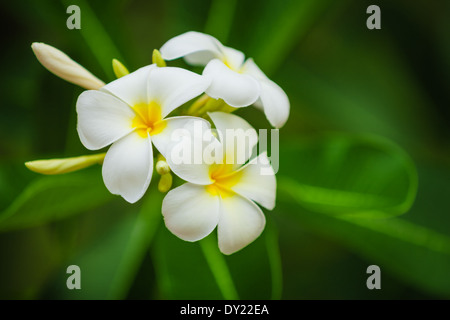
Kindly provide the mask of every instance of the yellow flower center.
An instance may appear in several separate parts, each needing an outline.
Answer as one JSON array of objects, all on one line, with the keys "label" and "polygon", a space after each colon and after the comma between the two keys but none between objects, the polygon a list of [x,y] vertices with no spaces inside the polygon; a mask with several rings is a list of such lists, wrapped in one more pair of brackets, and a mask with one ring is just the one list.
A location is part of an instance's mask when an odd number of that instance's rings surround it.
[{"label": "yellow flower center", "polygon": [[223,58],[222,61],[224,65],[225,65],[232,70],[238,73],[242,73],[242,70],[243,66],[236,66],[231,63],[227,58]]},{"label": "yellow flower center", "polygon": [[220,195],[223,198],[229,197],[234,195],[234,190],[230,189],[240,181],[242,175],[242,171],[233,171],[233,165],[224,163],[225,164],[213,164],[210,168],[210,177],[214,182],[210,185],[206,186],[207,192],[214,196]]},{"label": "yellow flower center", "polygon": [[228,60],[229,59],[224,58],[222,61],[229,69],[234,70],[234,69],[231,64]]},{"label": "yellow flower center", "polygon": [[167,125],[165,121],[163,121],[162,117],[161,108],[159,104],[155,102],[147,103],[138,103],[131,108],[135,111],[136,115],[132,121],[132,126],[141,137],[146,138],[148,134],[152,135],[160,133]]}]

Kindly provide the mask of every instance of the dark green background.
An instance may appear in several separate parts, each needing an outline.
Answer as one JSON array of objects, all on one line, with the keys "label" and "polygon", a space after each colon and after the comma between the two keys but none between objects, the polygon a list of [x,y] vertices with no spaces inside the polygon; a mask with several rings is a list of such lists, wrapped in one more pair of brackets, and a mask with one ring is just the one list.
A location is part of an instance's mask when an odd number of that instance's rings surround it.
[{"label": "dark green background", "polygon": [[[27,170],[23,164],[27,160],[87,154],[77,137],[75,102],[82,89],[55,77],[38,63],[30,47],[32,41],[44,42],[59,48],[106,82],[113,80],[111,58],[119,58],[131,71],[150,63],[152,51],[174,36],[190,30],[209,32],[227,45],[241,50],[287,92],[291,103],[291,116],[280,132],[280,164],[277,208],[267,213],[268,225],[262,236],[248,247],[226,259],[240,298],[251,299],[425,299],[450,297],[450,22],[450,1],[273,0],[234,1],[130,1],[42,1],[2,1],[0,5],[1,54],[0,181],[0,219],[11,213],[17,217],[0,223],[0,299],[136,298],[143,299],[223,299],[198,244],[185,243],[168,232],[160,218],[160,196],[153,183],[147,198],[134,205],[127,204],[123,199],[109,195],[102,182],[100,166],[58,177],[43,178]],[[382,205],[373,210],[387,214],[389,218],[358,218],[336,215],[335,208],[308,205],[299,183],[343,190],[381,192],[387,200],[401,198],[406,189],[415,190],[405,173],[404,166],[414,170],[408,158],[396,145],[408,153],[417,169],[419,185],[416,199],[411,209],[407,203],[400,209]],[[65,288],[66,267],[77,263],[82,269],[82,290],[74,292]],[[380,265],[382,273],[382,289],[371,291],[366,288],[366,268],[372,264]],[[81,31],[66,29],[66,7],[77,3],[81,9]],[[382,30],[368,30],[366,8],[371,4],[380,5],[382,13]],[[254,108],[237,111],[257,128],[270,128],[264,116]],[[327,167],[320,160],[336,165],[336,159],[341,159],[343,165]],[[368,135],[378,142],[366,145]],[[328,157],[331,149],[342,155]],[[186,66],[181,60],[170,65]]]}]

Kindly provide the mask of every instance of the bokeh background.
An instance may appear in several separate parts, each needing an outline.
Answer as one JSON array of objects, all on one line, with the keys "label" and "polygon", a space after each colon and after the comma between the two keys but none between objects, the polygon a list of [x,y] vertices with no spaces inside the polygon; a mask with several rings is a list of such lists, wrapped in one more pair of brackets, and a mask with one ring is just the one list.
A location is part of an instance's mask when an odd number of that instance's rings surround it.
[{"label": "bokeh background", "polygon": [[[280,169],[278,175],[277,208],[266,213],[268,224],[262,236],[242,251],[224,258],[240,299],[444,299],[450,297],[450,1],[272,0],[246,1],[229,0],[151,1],[116,0],[110,1],[41,1],[2,1],[0,5],[1,55],[0,179],[0,299],[220,299],[224,298],[199,244],[181,241],[166,230],[160,215],[161,196],[153,185],[145,199],[134,206],[108,193],[102,182],[100,166],[61,176],[43,177],[27,170],[23,164],[27,160],[87,154],[76,134],[75,100],[83,90],[58,78],[38,64],[30,46],[33,41],[44,42],[62,50],[104,81],[114,80],[110,60],[118,57],[131,71],[150,63],[152,51],[174,36],[190,30],[208,32],[227,45],[243,51],[286,91],[291,101],[291,117],[280,133]],[[80,265],[82,290],[71,291],[66,288],[66,267],[72,264]],[[366,8],[373,3],[381,7],[382,30],[368,30]],[[66,9],[72,3],[81,7],[81,30],[68,30]],[[237,111],[257,128],[270,128],[263,114],[253,108]],[[381,290],[368,290],[366,268],[374,264],[381,267]],[[186,66],[181,60],[170,65]]]}]

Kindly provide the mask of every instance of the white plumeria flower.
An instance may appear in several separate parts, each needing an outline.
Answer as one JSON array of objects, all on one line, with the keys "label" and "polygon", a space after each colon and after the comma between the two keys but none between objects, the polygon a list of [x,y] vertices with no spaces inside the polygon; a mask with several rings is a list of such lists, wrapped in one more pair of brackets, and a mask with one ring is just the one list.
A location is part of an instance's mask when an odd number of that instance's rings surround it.
[{"label": "white plumeria flower", "polygon": [[[225,161],[227,154],[232,153],[231,158],[236,159],[234,144],[226,141],[226,129],[244,132],[254,130],[254,136],[249,139],[250,149],[256,145],[257,141],[256,131],[244,120],[238,116],[221,112],[208,113],[219,132],[220,141],[214,139],[223,150],[220,154],[224,156],[224,161],[209,164],[205,163],[194,165],[169,163],[173,172],[188,182],[170,191],[163,200],[162,211],[167,228],[174,234],[185,241],[196,241],[205,237],[218,227],[218,244],[222,253],[231,254],[241,249],[249,244],[259,236],[265,227],[265,217],[262,211],[253,201],[270,210],[275,207],[276,185],[275,175],[265,152],[243,166],[238,164]],[[244,163],[249,159],[251,153],[246,153]]]},{"label": "white plumeria flower", "polygon": [[283,126],[289,117],[290,104],[286,93],[263,73],[251,58],[245,60],[244,54],[240,51],[223,45],[215,38],[206,34],[191,31],[180,35],[169,40],[161,47],[160,51],[164,60],[171,60],[183,57],[189,64],[206,66],[202,74],[212,76],[212,82],[206,93],[213,98],[222,99],[232,107],[242,107],[254,104],[263,111],[272,126],[279,128]]},{"label": "white plumeria flower", "polygon": [[187,125],[192,121],[202,121],[194,117],[179,117],[165,118],[171,111],[200,94],[208,87],[210,81],[204,77],[183,69],[170,67],[159,68],[154,65],[150,65],[114,81],[98,90],[91,90],[83,92],[77,100],[78,123],[77,128],[81,141],[85,147],[91,150],[97,150],[112,144],[105,156],[102,171],[104,182],[110,192],[121,196],[130,203],[138,201],[144,194],[150,183],[153,170],[153,159],[152,142],[163,156],[172,131],[177,128]]}]

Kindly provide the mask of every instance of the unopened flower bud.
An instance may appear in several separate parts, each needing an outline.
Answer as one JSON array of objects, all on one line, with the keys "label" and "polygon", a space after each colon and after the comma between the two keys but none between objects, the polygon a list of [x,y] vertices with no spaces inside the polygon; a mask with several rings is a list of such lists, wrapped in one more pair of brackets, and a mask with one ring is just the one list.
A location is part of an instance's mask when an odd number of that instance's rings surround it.
[{"label": "unopened flower bud", "polygon": [[117,59],[113,59],[112,61],[113,71],[117,78],[120,78],[124,76],[129,74],[129,72],[127,68],[118,60]]},{"label": "unopened flower bud", "polygon": [[155,166],[158,173],[158,174],[162,175],[166,174],[170,172],[170,168],[166,161],[164,160],[158,160]]},{"label": "unopened flower bud", "polygon": [[30,161],[25,163],[26,167],[30,170],[39,173],[49,175],[53,175],[66,173],[75,171],[86,168],[95,164],[102,164],[106,153],[99,154],[59,159],[40,160]]},{"label": "unopened flower bud", "polygon": [[172,185],[172,175],[169,173],[162,175],[158,184],[158,190],[163,193],[169,191]]},{"label": "unopened flower bud", "polygon": [[47,69],[54,74],[63,79],[86,89],[96,90],[104,86],[104,82],[100,80],[87,70],[64,53],[61,51],[49,45],[42,43],[35,43],[32,44],[32,49],[40,63]]},{"label": "unopened flower bud", "polygon": [[166,63],[165,61],[162,57],[160,52],[156,49],[154,49],[152,56],[152,62],[158,66],[159,67],[166,67]]}]

